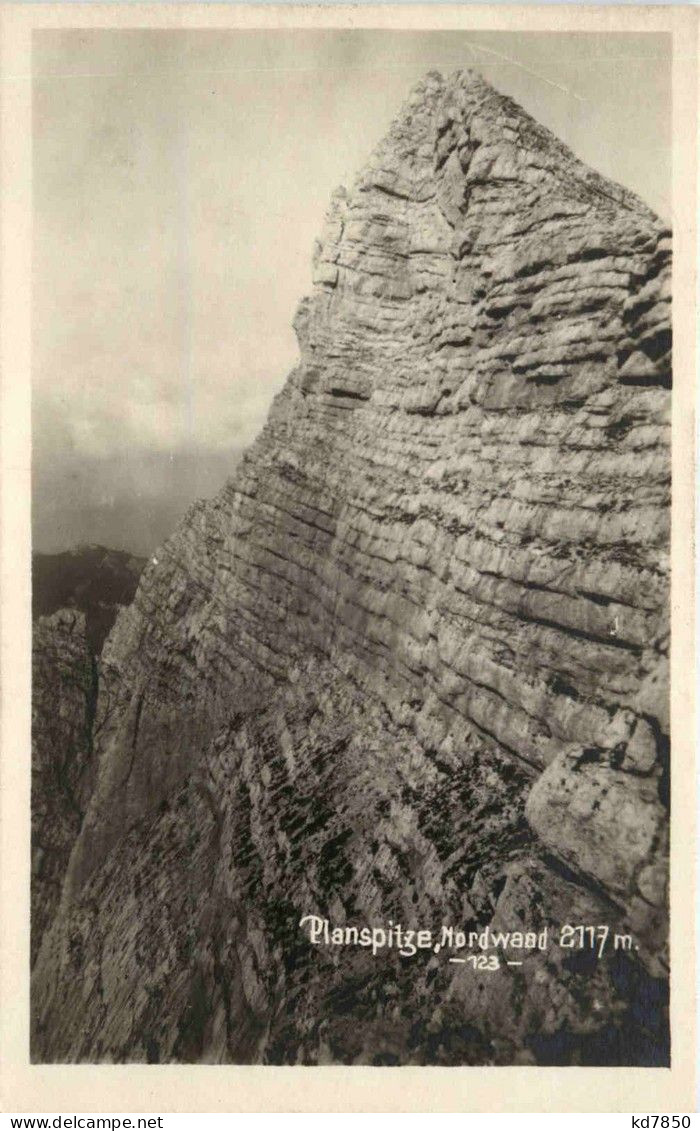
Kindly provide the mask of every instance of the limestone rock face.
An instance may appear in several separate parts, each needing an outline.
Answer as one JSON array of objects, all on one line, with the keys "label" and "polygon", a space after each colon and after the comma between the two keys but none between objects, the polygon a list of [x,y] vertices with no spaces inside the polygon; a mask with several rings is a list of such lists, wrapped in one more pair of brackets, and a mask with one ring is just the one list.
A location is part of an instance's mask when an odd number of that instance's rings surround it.
[{"label": "limestone rock face", "polygon": [[[666,824],[668,796],[668,606],[670,342],[670,234],[634,195],[594,174],[517,106],[470,72],[446,80],[432,74],[415,90],[351,189],[336,192],[314,255],[314,288],[294,319],[302,354],[258,439],[215,500],[195,505],[143,575],[132,605],[120,613],[101,656],[97,781],[68,869],[60,906],[37,959],[33,987],[33,1056],[42,1060],[193,1060],[320,1063],[663,1063],[665,1059]],[[305,913],[338,922],[506,930],[603,923],[633,933],[637,949],[594,961],[590,952],[527,952],[520,967],[473,973],[432,952],[412,959],[311,946],[298,925]]]}]

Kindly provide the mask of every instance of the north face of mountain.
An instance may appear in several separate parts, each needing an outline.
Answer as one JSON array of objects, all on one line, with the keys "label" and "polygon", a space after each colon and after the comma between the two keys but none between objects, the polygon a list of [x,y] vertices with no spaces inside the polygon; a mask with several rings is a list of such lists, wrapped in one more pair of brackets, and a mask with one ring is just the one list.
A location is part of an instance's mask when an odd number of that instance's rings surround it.
[{"label": "north face of mountain", "polygon": [[[429,75],[411,96],[351,189],[336,192],[314,255],[314,288],[294,320],[302,354],[258,439],[216,499],[195,505],[143,574],[132,605],[120,613],[102,652],[97,707],[96,777],[55,915],[44,937],[33,975],[33,1057],[40,1060],[247,1061],[269,1063],[665,1063],[667,1059],[668,556],[670,488],[670,234],[637,198],[589,170],[522,110],[471,73]],[[522,952],[522,966],[473,972],[432,951],[412,959],[310,945],[298,924],[309,913],[336,923],[558,931],[563,924],[604,924],[635,942],[598,960],[590,949]]]}]

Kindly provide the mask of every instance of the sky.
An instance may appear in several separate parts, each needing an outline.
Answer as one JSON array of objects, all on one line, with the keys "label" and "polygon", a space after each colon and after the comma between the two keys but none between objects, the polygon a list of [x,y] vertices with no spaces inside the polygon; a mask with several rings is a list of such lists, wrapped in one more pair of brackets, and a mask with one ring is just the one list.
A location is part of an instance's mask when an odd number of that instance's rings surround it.
[{"label": "sky", "polygon": [[309,291],[312,249],[333,189],[351,183],[413,86],[428,71],[472,67],[565,141],[585,163],[639,193],[665,220],[670,217],[671,49],[669,36],[489,32],[40,30],[33,38],[33,548],[47,552],[90,541],[145,554],[157,549],[194,498],[216,494],[262,426],[271,401],[299,356],[291,324],[298,302]]}]

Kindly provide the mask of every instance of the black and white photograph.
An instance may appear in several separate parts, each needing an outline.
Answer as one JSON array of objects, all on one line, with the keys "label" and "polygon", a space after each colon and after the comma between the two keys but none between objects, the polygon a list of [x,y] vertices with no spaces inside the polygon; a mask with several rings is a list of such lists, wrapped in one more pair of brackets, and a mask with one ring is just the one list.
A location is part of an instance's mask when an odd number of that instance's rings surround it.
[{"label": "black and white photograph", "polygon": [[31,43],[31,191],[32,581],[30,1058],[33,1065],[171,1065],[669,1068],[674,1054],[669,1027],[670,591],[672,346],[672,39],[670,33],[346,28],[101,28],[35,28]]}]

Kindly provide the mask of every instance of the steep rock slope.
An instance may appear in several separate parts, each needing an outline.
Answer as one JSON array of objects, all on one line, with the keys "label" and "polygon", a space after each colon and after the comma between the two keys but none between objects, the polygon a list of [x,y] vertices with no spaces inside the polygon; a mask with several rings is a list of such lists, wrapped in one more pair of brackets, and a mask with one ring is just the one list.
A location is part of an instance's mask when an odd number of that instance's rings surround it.
[{"label": "steep rock slope", "polygon": [[33,963],[46,924],[50,922],[57,904],[69,857],[82,823],[94,782],[94,745],[100,734],[95,718],[98,684],[98,658],[105,637],[114,623],[118,609],[132,600],[145,561],[129,554],[92,545],[54,554],[34,553],[32,561],[33,663],[32,692],[32,828],[31,959]]},{"label": "steep rock slope", "polygon": [[86,640],[85,617],[80,611],[61,609],[51,615],[37,618],[33,631],[32,714],[32,822],[31,957],[35,957],[46,925],[50,923],[57,905],[66,868],[92,790],[94,763],[92,747],[93,716],[97,691],[95,663]]},{"label": "steep rock slope", "polygon": [[[414,92],[350,192],[336,192],[314,258],[314,290],[295,316],[302,359],[275,402],[262,434],[217,499],[196,505],[144,573],[133,604],[119,616],[101,657],[99,776],[33,983],[33,1055],[39,1059],[136,1059],[484,1063],[656,1063],[665,1060],[667,713],[670,323],[670,235],[637,198],[582,166],[559,141],[472,73],[446,80],[431,74]],[[527,953],[523,968],[468,974],[438,954],[412,961],[311,947],[299,930],[299,917],[313,912],[340,923],[401,921],[410,926],[605,923],[633,932],[637,950],[594,963],[589,953]]]}]

